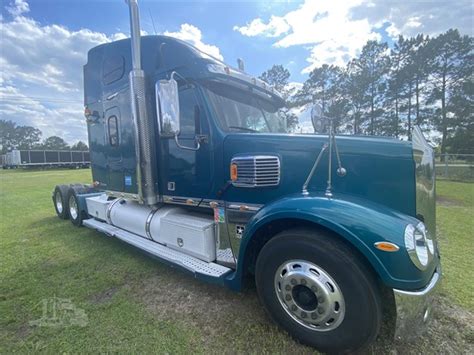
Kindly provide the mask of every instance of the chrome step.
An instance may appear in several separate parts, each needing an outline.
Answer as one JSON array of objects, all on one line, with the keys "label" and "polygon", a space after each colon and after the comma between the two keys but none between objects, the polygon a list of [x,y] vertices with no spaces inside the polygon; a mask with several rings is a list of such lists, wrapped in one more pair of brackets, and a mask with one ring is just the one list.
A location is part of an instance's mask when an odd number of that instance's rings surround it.
[{"label": "chrome step", "polygon": [[148,253],[166,261],[172,264],[178,265],[194,273],[214,278],[221,278],[231,271],[231,269],[215,263],[209,263],[167,247],[106,223],[91,218],[83,221],[83,225],[90,228],[106,234],[110,236],[113,236]]}]

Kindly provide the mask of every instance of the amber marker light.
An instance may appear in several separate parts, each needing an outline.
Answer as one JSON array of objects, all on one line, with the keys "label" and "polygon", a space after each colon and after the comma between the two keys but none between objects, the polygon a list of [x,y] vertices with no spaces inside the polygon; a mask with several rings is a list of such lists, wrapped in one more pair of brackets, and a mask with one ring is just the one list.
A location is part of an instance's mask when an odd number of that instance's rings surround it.
[{"label": "amber marker light", "polygon": [[400,248],[396,245],[392,243],[388,242],[376,242],[374,245],[376,248],[382,251],[389,252],[397,252],[399,249]]},{"label": "amber marker light", "polygon": [[230,175],[231,181],[236,181],[238,176],[238,173],[237,164],[231,164],[230,167]]}]

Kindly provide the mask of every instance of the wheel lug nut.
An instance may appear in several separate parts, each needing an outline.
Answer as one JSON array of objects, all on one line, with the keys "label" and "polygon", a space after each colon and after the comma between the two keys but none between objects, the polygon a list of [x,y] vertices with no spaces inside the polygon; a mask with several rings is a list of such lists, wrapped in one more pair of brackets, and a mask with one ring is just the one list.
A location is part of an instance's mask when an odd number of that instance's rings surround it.
[{"label": "wheel lug nut", "polygon": [[301,312],[301,316],[302,318],[306,318],[307,316],[306,312]]},{"label": "wheel lug nut", "polygon": [[302,285],[306,285],[306,280],[304,279],[302,279],[301,282]]},{"label": "wheel lug nut", "polygon": [[312,286],[311,289],[315,294],[318,290],[316,286]]},{"label": "wheel lug nut", "polygon": [[324,308],[322,307],[318,307],[317,311],[319,314],[323,314],[324,312]]},{"label": "wheel lug nut", "polygon": [[297,283],[296,279],[291,279],[291,283],[292,285],[296,285]]},{"label": "wheel lug nut", "polygon": [[320,303],[324,303],[324,298],[322,297],[318,297],[318,302]]},{"label": "wheel lug nut", "polygon": [[311,316],[312,319],[316,319],[318,316],[316,313],[312,313]]},{"label": "wheel lug nut", "polygon": [[287,294],[285,297],[287,301],[290,301],[291,299],[291,295]]},{"label": "wheel lug nut", "polygon": [[286,285],[285,288],[288,292],[289,291],[291,290],[291,286],[290,285]]},{"label": "wheel lug nut", "polygon": [[297,309],[296,305],[294,305],[291,307],[292,311],[296,311]]}]

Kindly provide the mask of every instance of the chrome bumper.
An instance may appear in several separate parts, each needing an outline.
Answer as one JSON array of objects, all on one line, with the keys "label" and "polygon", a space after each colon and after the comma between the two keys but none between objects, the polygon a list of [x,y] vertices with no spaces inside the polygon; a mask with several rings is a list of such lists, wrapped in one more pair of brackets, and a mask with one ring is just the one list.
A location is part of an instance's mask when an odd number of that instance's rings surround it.
[{"label": "chrome bumper", "polygon": [[432,310],[433,298],[441,277],[441,269],[439,265],[432,278],[426,287],[417,291],[407,291],[394,289],[395,302],[396,306],[396,313],[395,338],[398,339],[409,340],[415,337],[424,331],[431,317]]}]

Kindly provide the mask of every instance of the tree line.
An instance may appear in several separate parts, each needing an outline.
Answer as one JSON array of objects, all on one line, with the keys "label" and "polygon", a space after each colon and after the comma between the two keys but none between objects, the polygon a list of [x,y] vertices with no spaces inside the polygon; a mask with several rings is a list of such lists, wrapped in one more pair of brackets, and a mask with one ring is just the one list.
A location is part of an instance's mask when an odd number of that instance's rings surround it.
[{"label": "tree line", "polygon": [[38,128],[27,126],[18,125],[14,122],[9,120],[0,120],[0,137],[1,155],[13,149],[28,150],[32,149],[45,150],[68,150],[87,151],[88,147],[86,143],[79,141],[71,146],[62,138],[58,136],[50,136],[43,140],[41,138],[43,133]]},{"label": "tree line", "polygon": [[[391,48],[384,42],[368,41],[357,57],[349,61],[345,67],[325,64],[312,70],[301,89],[291,95],[288,89],[289,71],[280,65],[276,65],[259,76],[282,93],[289,106],[295,108],[312,103],[317,103],[322,107],[324,114],[334,120],[336,128],[339,133],[382,135],[409,139],[414,125],[419,125],[423,130],[437,132],[431,135],[439,145],[439,153],[474,153],[473,85],[473,37],[460,35],[459,30],[451,29],[433,38],[422,34],[408,38],[400,36]],[[297,126],[297,117],[288,109],[286,113],[289,126]]]}]

